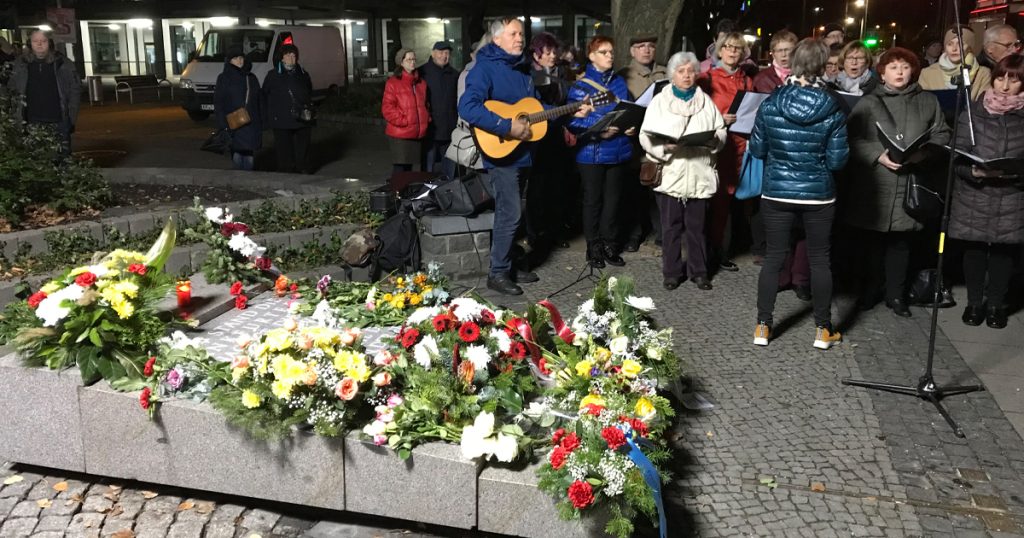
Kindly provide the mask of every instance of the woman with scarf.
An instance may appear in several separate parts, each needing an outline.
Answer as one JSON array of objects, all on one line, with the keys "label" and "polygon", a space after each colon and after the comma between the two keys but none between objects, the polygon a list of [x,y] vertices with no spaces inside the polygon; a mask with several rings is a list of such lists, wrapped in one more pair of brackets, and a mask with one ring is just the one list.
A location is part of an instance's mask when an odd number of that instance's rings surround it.
[{"label": "woman with scarf", "polygon": [[923,90],[944,90],[957,88],[957,77],[961,75],[963,65],[968,66],[971,83],[971,99],[976,101],[991,87],[992,75],[989,69],[979,64],[972,50],[972,45],[975,41],[974,32],[964,26],[961,30],[964,40],[963,48],[966,58],[961,62],[959,38],[954,27],[946,31],[943,42],[944,51],[937,62],[922,70],[920,77],[920,84]]},{"label": "woman with scarf", "polygon": [[[671,82],[650,103],[641,128],[640,143],[651,159],[662,164],[661,184],[654,188],[660,215],[662,231],[663,285],[668,290],[676,289],[687,276],[701,289],[708,290],[712,288],[707,276],[706,239],[704,232],[707,203],[717,189],[717,178],[714,165],[715,155],[725,144],[726,132],[724,120],[713,102],[696,85],[699,68],[699,62],[692,52],[678,52],[670,58],[667,69]],[[661,135],[679,136],[715,130],[715,137],[707,146],[680,146]],[[684,267],[681,254],[685,237],[687,259]]]},{"label": "woman with scarf", "polygon": [[[738,183],[743,156],[747,146],[747,139],[735,133],[729,133],[724,147],[719,154],[716,167],[719,175],[718,189],[710,203],[710,228],[708,232],[713,261],[726,271],[739,271],[738,266],[728,259],[726,233],[734,194]],[[709,95],[722,115],[727,128],[737,121],[736,115],[727,113],[738,92],[754,90],[753,84],[739,64],[749,53],[749,46],[741,33],[733,32],[721,36],[716,43],[715,55],[717,59],[716,65],[701,77],[701,89]]]},{"label": "woman with scarf", "polygon": [[226,49],[223,72],[218,76],[214,93],[215,113],[215,120],[219,128],[228,129],[227,115],[244,107],[250,118],[250,122],[231,131],[231,141],[230,148],[235,169],[242,170],[253,170],[255,166],[255,153],[262,148],[262,95],[258,78],[251,71],[251,64],[244,54],[241,45],[233,45]]},{"label": "woman with scarf", "polygon": [[[587,261],[592,267],[603,268],[607,264],[618,266],[625,265],[618,242],[622,193],[629,178],[629,165],[632,155],[632,144],[628,137],[635,135],[636,127],[631,127],[623,133],[617,127],[610,127],[599,133],[590,132],[591,128],[616,107],[611,103],[596,109],[585,118],[573,117],[569,125],[570,131],[577,135],[576,158],[582,183],[583,227],[587,243]],[[627,84],[613,69],[614,43],[611,38],[599,35],[592,38],[588,45],[588,63],[584,76],[571,87],[568,97],[569,102],[581,101],[599,92],[608,91],[621,100],[629,100]]]},{"label": "woman with scarf", "polygon": [[[924,161],[901,165],[893,161],[880,140],[877,124],[881,125],[891,137],[901,135],[904,140],[913,140],[929,132],[928,142],[937,145],[948,144],[951,135],[936,97],[923,89],[916,81],[921,69],[916,53],[895,46],[880,57],[879,67],[882,83],[873,93],[860,100],[854,108],[849,119],[851,158],[843,204],[846,223],[860,231],[864,239],[857,242],[865,248],[861,259],[866,265],[862,272],[864,279],[859,305],[863,309],[870,309],[884,297],[886,304],[898,316],[907,317],[912,316],[905,298],[907,275],[912,249],[925,226],[905,212],[902,207],[910,174],[922,179],[937,174]],[[934,164],[940,164],[939,154],[925,155]]]},{"label": "woman with scarf", "polygon": [[274,143],[277,161],[277,171],[288,173],[306,173],[306,156],[310,141],[313,121],[310,113],[305,111],[311,111],[312,88],[311,77],[298,63],[299,51],[295,45],[290,44],[280,47],[280,59],[275,69],[267,73],[263,85],[263,93],[266,106],[266,117],[268,125],[274,132]]},{"label": "woman with scarf", "polygon": [[382,114],[386,122],[385,133],[388,137],[392,158],[394,172],[410,171],[415,163],[420,163],[421,145],[426,134],[430,118],[427,103],[427,83],[418,76],[416,55],[413,50],[403,48],[398,51],[395,58],[396,64],[394,75],[386,80],[382,104]]},{"label": "woman with scarf", "polygon": [[859,96],[871,94],[878,85],[878,81],[871,69],[873,61],[872,52],[860,41],[852,41],[843,47],[839,55],[840,70],[835,80],[838,91],[849,94]]},{"label": "woman with scarf", "polygon": [[[960,161],[956,168],[957,174],[951,208],[950,237],[964,242],[963,268],[968,292],[968,304],[961,319],[966,325],[977,326],[984,320],[989,327],[1000,329],[1007,326],[1007,309],[1005,301],[1016,256],[1024,237],[1024,178],[1005,171],[985,169]],[[993,87],[985,92],[981,100],[972,104],[975,142],[972,148],[966,111],[960,115],[957,145],[984,159],[1007,157],[1024,159],[1024,57],[1011,54],[995,65]]]}]

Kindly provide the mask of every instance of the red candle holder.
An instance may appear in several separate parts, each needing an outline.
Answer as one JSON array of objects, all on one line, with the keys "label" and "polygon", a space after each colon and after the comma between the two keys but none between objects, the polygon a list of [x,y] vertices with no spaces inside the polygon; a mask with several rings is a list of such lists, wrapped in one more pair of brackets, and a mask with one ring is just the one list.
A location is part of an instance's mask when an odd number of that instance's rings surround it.
[{"label": "red candle holder", "polygon": [[189,306],[191,301],[191,283],[187,280],[181,280],[183,281],[178,281],[176,286],[177,302],[179,308],[185,308]]}]

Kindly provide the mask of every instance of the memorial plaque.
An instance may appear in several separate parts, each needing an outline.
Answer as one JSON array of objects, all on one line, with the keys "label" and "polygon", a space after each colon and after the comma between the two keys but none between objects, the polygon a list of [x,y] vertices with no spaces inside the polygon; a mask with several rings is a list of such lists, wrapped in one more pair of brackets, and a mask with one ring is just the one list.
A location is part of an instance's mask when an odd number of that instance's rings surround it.
[{"label": "memorial plaque", "polygon": [[242,334],[256,336],[282,326],[289,317],[296,317],[288,312],[289,297],[278,297],[272,292],[266,292],[250,300],[245,310],[233,309],[203,325],[197,330],[190,333],[190,337],[203,339],[203,344],[213,358],[223,361],[231,361],[237,352],[236,340]]}]

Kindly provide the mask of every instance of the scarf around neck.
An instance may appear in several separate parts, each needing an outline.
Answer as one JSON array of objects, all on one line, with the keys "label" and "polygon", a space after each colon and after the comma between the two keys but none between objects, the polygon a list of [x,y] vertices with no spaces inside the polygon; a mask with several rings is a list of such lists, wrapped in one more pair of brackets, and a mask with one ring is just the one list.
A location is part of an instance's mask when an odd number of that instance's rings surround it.
[{"label": "scarf around neck", "polygon": [[822,89],[827,88],[825,83],[820,77],[798,77],[791,75],[784,82],[785,85],[795,85],[807,88],[808,87]]},{"label": "scarf around neck", "polygon": [[983,100],[983,105],[988,112],[994,115],[1001,115],[1024,108],[1024,93],[1013,95],[999,94],[994,90],[990,89],[985,92]]},{"label": "scarf around neck", "polygon": [[673,85],[672,89],[674,96],[685,101],[690,101],[694,96],[696,92],[697,87],[696,85],[687,90],[681,90],[677,88]]},{"label": "scarf around neck", "polygon": [[863,95],[862,85],[868,81],[872,75],[870,70],[864,70],[866,71],[856,78],[851,77],[844,71],[840,71],[836,81],[840,87],[840,90],[844,92],[856,95]]},{"label": "scarf around neck", "polygon": [[[947,87],[952,88],[958,87],[951,81],[956,77],[960,75],[962,64],[954,64],[944,52],[939,58],[938,63],[944,76]],[[972,53],[967,53],[964,59],[969,68],[969,75],[971,80],[974,80],[979,69],[979,64]]]},{"label": "scarf around neck", "polygon": [[777,64],[773,62],[772,66],[774,69],[776,74],[780,80],[784,81],[789,78],[792,72],[791,68],[782,67]]}]

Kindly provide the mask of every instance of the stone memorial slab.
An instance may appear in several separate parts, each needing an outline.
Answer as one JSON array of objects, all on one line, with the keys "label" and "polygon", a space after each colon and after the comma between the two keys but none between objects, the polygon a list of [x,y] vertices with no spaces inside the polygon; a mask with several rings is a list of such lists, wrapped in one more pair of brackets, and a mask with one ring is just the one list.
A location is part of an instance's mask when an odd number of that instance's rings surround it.
[{"label": "stone memorial slab", "polygon": [[162,403],[154,421],[138,405],[139,392],[123,393],[114,391],[104,381],[93,386],[81,388],[83,444],[85,452],[85,472],[92,474],[338,510],[345,510],[345,477],[342,439],[320,437],[308,432],[297,432],[291,437],[280,441],[262,442],[227,424],[222,415],[207,404],[181,400],[171,400]]},{"label": "stone memorial slab", "polygon": [[357,512],[466,529],[474,528],[477,523],[477,476],[481,467],[481,463],[462,458],[460,446],[442,443],[428,443],[416,448],[408,460],[403,461],[391,450],[360,439],[358,432],[352,432],[345,440],[345,494],[347,510]]},{"label": "stone memorial slab", "polygon": [[243,333],[255,336],[282,326],[289,317],[293,317],[288,311],[289,297],[278,298],[273,292],[265,292],[250,300],[245,310],[232,309],[200,326],[198,330],[190,332],[190,337],[203,339],[203,343],[212,357],[222,361],[231,361],[237,352],[236,339]]},{"label": "stone memorial slab", "polygon": [[482,531],[531,538],[546,538],[554,536],[561,538],[581,538],[606,536],[603,531],[608,519],[596,513],[577,521],[565,521],[560,519],[552,496],[537,489],[538,478],[536,474],[539,464],[514,467],[492,463],[480,473],[478,485],[478,528]]},{"label": "stone memorial slab", "polygon": [[43,368],[26,368],[15,354],[8,352],[0,360],[0,406],[5,416],[0,422],[0,460],[30,464],[85,473],[85,466],[81,436],[78,388],[83,385],[77,367],[59,372]]}]

